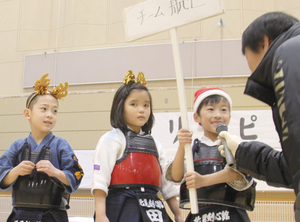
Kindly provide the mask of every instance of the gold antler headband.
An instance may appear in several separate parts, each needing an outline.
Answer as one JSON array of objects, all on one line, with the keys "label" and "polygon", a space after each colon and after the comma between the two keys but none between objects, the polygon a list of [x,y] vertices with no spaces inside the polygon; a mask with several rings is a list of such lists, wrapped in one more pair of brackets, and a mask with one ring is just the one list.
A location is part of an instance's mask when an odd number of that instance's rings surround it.
[{"label": "gold antler headband", "polygon": [[146,81],[144,75],[144,73],[143,72],[139,72],[137,78],[135,82],[135,76],[132,70],[128,70],[130,71],[127,71],[126,75],[123,81],[123,82],[125,85],[129,85],[134,83],[138,83],[144,85],[146,85]]},{"label": "gold antler headband", "polygon": [[68,94],[68,81],[67,83],[66,81],[64,86],[61,82],[59,86],[57,86],[52,90],[48,91],[48,87],[50,83],[50,79],[46,78],[49,74],[47,73],[43,75],[42,76],[39,80],[36,81],[34,86],[36,91],[34,93],[29,100],[26,106],[26,108],[29,108],[31,101],[38,95],[45,95],[50,94],[54,96],[54,97],[58,99],[62,99],[66,97]]}]

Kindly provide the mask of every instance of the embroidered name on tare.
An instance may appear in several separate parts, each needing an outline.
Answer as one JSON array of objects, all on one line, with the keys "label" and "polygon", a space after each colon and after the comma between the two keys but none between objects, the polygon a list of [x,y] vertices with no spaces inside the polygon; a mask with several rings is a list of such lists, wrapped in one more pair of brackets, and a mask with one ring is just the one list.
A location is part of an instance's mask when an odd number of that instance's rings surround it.
[{"label": "embroidered name on tare", "polygon": [[94,164],[94,169],[95,171],[99,171],[100,169],[100,165],[98,165]]},{"label": "embroidered name on tare", "polygon": [[217,212],[212,212],[205,214],[202,215],[202,217],[200,216],[195,217],[193,221],[194,222],[202,222],[219,221],[230,221],[230,212],[226,210],[225,211]]},{"label": "embroidered name on tare", "polygon": [[145,199],[139,199],[139,202],[140,206],[146,207],[149,208],[154,208],[163,209],[164,207],[163,203],[160,201],[148,199],[143,198]]},{"label": "embroidered name on tare", "polygon": [[[32,222],[29,220],[22,220],[18,221],[20,220],[16,220],[13,222]],[[41,221],[35,221],[38,222],[43,222]]]}]

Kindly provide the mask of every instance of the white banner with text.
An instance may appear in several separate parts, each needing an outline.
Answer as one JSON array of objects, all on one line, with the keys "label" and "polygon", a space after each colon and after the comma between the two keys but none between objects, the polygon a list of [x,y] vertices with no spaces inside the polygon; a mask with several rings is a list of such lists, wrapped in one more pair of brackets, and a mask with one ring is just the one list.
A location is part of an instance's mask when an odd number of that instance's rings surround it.
[{"label": "white banner with text", "polygon": [[[275,129],[272,118],[272,112],[269,110],[243,110],[239,111],[232,111],[230,123],[228,126],[228,130],[230,133],[241,137],[243,141],[258,141],[263,142],[280,151],[281,147],[279,141],[278,135]],[[168,158],[173,158],[177,150],[178,145],[177,136],[176,137],[178,131],[181,127],[180,114],[179,112],[167,112],[165,113],[155,113],[155,124],[152,131],[152,135],[162,143],[166,152]],[[76,150],[75,152],[83,169],[85,174],[80,188],[91,188],[93,165],[92,161],[94,150]],[[201,139],[203,132],[202,127],[193,121],[193,112],[188,112],[189,122],[189,128],[193,133],[193,137]],[[255,180],[258,181],[257,190],[279,190],[285,188],[276,188],[268,186],[265,182]]]}]

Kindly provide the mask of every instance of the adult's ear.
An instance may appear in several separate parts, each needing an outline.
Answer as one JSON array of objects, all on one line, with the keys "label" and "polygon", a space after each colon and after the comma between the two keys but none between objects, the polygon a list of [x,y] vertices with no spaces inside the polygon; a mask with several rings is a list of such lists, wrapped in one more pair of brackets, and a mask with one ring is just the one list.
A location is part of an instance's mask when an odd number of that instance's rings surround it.
[{"label": "adult's ear", "polygon": [[26,108],[23,110],[23,117],[28,120],[30,120],[30,109]]},{"label": "adult's ear", "polygon": [[266,53],[272,42],[272,41],[268,36],[264,34],[264,40],[263,47],[264,55]]}]

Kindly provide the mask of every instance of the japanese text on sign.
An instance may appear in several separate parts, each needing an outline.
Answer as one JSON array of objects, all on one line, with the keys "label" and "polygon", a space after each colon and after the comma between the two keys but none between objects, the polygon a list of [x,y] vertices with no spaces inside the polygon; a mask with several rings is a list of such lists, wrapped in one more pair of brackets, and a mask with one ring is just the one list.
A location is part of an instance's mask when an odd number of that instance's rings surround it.
[{"label": "japanese text on sign", "polygon": [[195,21],[209,17],[219,14],[224,13],[225,9],[224,8],[223,0],[149,0],[130,7],[124,9],[124,20],[125,24],[126,38],[130,41],[139,38],[165,30],[176,27]]}]

